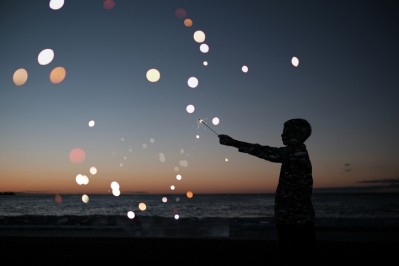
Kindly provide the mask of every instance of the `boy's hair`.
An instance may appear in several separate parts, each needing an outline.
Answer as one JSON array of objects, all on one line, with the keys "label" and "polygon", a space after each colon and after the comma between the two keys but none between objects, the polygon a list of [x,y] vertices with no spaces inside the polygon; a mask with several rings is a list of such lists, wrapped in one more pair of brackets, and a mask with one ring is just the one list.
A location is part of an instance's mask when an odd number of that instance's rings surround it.
[{"label": "boy's hair", "polygon": [[307,120],[300,118],[294,118],[296,119],[291,119],[287,121],[284,123],[284,127],[285,127],[303,143],[304,142],[309,138],[312,132],[312,128],[310,124]]}]

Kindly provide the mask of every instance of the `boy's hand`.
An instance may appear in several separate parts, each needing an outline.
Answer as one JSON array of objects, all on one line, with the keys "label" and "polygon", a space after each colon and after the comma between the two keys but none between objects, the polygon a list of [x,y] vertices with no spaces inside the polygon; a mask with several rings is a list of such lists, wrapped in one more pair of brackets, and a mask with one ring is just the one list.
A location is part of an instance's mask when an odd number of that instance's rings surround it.
[{"label": "boy's hand", "polygon": [[221,134],[217,136],[219,137],[219,143],[223,145],[232,146],[236,143],[236,140],[227,135]]}]

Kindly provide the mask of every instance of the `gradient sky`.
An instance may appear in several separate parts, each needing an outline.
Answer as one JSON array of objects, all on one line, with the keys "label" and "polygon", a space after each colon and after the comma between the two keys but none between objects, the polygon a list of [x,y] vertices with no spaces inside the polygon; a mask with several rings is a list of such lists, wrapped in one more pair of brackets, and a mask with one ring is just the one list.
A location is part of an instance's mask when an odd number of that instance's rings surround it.
[{"label": "gradient sky", "polygon": [[[106,9],[102,0],[69,0],[58,10],[50,9],[48,0],[0,0],[0,191],[30,191],[58,193],[109,193],[111,181],[119,182],[121,192],[181,193],[246,192],[274,192],[277,184],[280,165],[241,153],[234,148],[220,145],[216,134],[196,121],[201,118],[216,132],[226,134],[243,141],[281,147],[281,133],[285,120],[298,117],[306,118],[312,125],[313,133],[306,143],[311,156],[315,188],[377,186],[394,188],[399,181],[399,86],[399,20],[392,1],[325,1],[203,0],[199,1],[177,0],[142,1],[116,0],[114,8]],[[50,71],[59,66],[66,68],[66,78],[56,85],[49,80]],[[55,58],[47,65],[38,64],[38,53],[47,48],[54,50]],[[25,68],[29,76],[25,84],[18,86],[13,82],[14,71]],[[79,163],[70,160],[70,150],[81,147],[85,152],[85,160]],[[146,72],[153,68],[160,71],[160,79],[156,82],[147,81]],[[196,42],[192,36],[200,29],[207,36],[203,42]],[[89,184],[79,185],[74,178],[79,174],[89,177]],[[186,83],[191,76],[199,80],[198,87],[192,88]],[[200,52],[201,43],[209,46],[208,53]],[[291,64],[292,56],[300,59],[297,67]],[[186,107],[191,104],[196,108],[193,113],[186,112]],[[183,25],[186,18],[193,21],[191,28]],[[212,122],[214,116],[221,120],[216,126]],[[94,176],[89,169],[96,166],[97,172]],[[185,16],[179,16],[179,9],[185,10]],[[92,120],[96,121],[93,128],[87,124]],[[248,66],[248,72],[241,71],[243,66]]]}]

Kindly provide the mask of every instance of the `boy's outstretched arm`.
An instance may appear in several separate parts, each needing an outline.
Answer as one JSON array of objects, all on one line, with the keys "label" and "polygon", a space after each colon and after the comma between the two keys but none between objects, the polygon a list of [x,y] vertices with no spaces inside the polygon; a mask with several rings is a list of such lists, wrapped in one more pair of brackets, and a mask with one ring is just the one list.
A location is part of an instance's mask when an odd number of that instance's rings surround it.
[{"label": "boy's outstretched arm", "polygon": [[235,148],[239,148],[245,144],[247,143],[240,141],[239,141],[227,135],[221,134],[218,135],[219,139],[219,143],[223,145],[237,147]]}]

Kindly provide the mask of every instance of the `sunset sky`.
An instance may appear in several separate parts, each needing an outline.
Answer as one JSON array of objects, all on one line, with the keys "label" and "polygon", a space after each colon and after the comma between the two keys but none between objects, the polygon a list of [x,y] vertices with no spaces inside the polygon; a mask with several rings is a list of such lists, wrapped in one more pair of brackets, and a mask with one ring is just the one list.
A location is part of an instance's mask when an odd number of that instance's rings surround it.
[{"label": "sunset sky", "polygon": [[[227,134],[239,140],[273,146],[282,146],[281,135],[284,121],[292,118],[305,117],[313,126],[313,133],[306,143],[313,166],[314,188],[369,186],[392,190],[399,184],[399,20],[392,1],[350,1],[179,0],[137,1],[69,0],[57,7],[57,1],[0,0],[0,191],[67,193],[110,193],[113,180],[119,183],[121,193],[135,192],[164,193],[274,192],[277,184],[280,165],[241,153],[234,148],[220,145],[216,134]],[[39,62],[39,54],[46,49],[53,50],[54,58]],[[148,80],[147,73],[151,68],[160,72],[159,80]],[[88,176],[88,184],[78,184],[75,179],[78,174]],[[84,151],[84,158],[72,155],[74,148]],[[197,40],[195,32],[204,34],[205,39]],[[214,132],[198,122],[201,118]],[[191,77],[196,78],[198,84],[188,83]],[[298,59],[299,65],[292,64],[293,56]],[[95,166],[96,173],[89,170]]]}]

